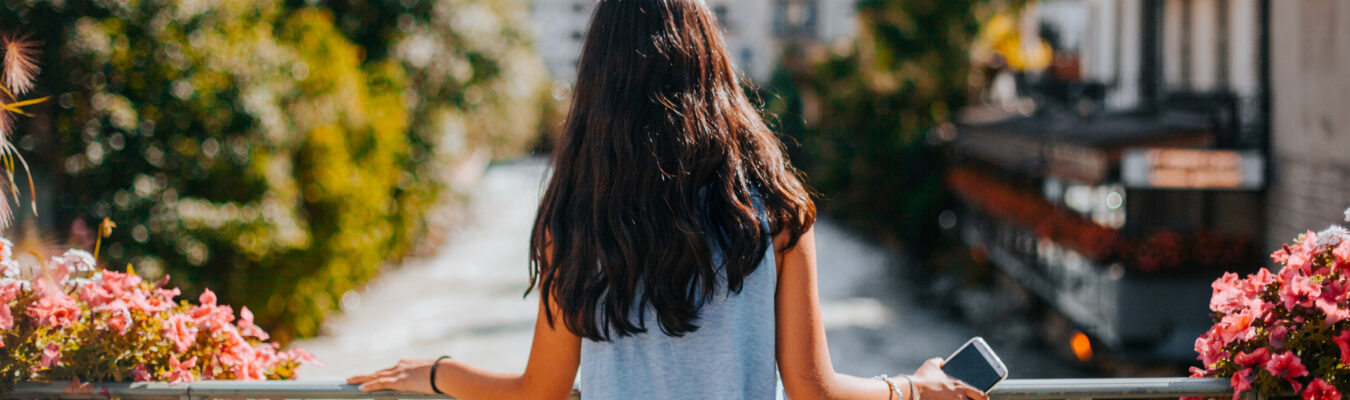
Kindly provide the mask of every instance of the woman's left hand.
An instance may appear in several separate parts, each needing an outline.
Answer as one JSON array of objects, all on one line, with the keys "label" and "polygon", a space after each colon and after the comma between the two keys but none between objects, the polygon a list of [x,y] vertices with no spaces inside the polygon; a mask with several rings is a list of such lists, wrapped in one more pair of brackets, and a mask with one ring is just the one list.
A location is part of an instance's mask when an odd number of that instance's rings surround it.
[{"label": "woman's left hand", "polygon": [[436,359],[417,359],[413,360],[405,359],[400,361],[395,366],[381,370],[371,374],[353,376],[347,379],[347,383],[360,385],[359,389],[364,392],[379,390],[389,390],[405,392],[414,392],[430,394],[434,394],[430,382],[430,370]]}]

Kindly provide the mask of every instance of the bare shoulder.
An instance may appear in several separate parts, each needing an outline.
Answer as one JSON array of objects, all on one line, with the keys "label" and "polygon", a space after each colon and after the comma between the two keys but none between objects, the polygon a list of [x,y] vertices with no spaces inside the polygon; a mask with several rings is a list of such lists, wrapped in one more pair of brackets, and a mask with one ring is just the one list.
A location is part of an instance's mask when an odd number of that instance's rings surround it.
[{"label": "bare shoulder", "polygon": [[814,225],[802,233],[794,245],[790,248],[787,246],[792,242],[794,238],[789,230],[783,229],[773,237],[773,242],[775,258],[779,274],[781,275],[786,261],[793,258],[800,258],[801,256],[814,257],[815,250],[814,235]]}]

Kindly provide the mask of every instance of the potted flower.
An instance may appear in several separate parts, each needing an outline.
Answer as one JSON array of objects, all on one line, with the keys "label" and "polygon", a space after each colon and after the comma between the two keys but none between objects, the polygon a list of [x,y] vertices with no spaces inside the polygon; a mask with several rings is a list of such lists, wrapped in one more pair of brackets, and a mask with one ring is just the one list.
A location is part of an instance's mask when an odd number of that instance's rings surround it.
[{"label": "potted flower", "polygon": [[[21,382],[80,380],[107,382],[159,380],[178,383],[204,379],[260,380],[293,378],[298,365],[315,360],[301,349],[281,350],[279,344],[268,341],[268,334],[255,325],[250,310],[244,306],[237,314],[230,306],[217,304],[216,296],[207,289],[194,304],[179,299],[180,289],[168,286],[168,276],[157,282],[144,281],[129,265],[124,273],[97,267],[98,247],[115,226],[105,218],[93,254],[75,248],[58,255],[42,256],[39,251],[16,251],[11,241],[0,238],[0,394]],[[26,100],[21,97],[35,86],[37,44],[24,35],[0,36],[0,167],[4,172],[0,187],[0,230],[13,220],[9,200],[18,201],[15,165],[28,166],[10,140],[16,116],[26,116],[25,107],[46,101],[47,97]],[[33,193],[31,176],[28,180],[30,198]]]},{"label": "potted flower", "polygon": [[1279,266],[1278,271],[1263,269],[1244,278],[1229,272],[1214,282],[1210,307],[1216,321],[1212,328],[1196,340],[1195,348],[1204,367],[1192,368],[1192,377],[1230,377],[1235,397],[1251,392],[1267,396],[1297,394],[1306,399],[1340,399],[1343,388],[1350,384],[1350,310],[1346,307],[1350,296],[1350,234],[1343,228],[1333,227],[1320,233],[1307,232],[1270,256]]},{"label": "potted flower", "polygon": [[137,276],[129,265],[126,272],[97,269],[94,255],[76,248],[38,263],[36,257],[15,257],[13,243],[0,237],[0,349],[0,392],[20,382],[78,380],[106,382],[158,380],[179,383],[205,379],[259,380],[293,378],[300,363],[315,362],[309,354],[298,348],[282,351],[277,343],[268,342],[268,334],[256,325],[247,306],[236,312],[229,305],[220,305],[211,290],[203,291],[196,305],[179,299],[180,290],[167,285],[168,277],[152,283]]}]

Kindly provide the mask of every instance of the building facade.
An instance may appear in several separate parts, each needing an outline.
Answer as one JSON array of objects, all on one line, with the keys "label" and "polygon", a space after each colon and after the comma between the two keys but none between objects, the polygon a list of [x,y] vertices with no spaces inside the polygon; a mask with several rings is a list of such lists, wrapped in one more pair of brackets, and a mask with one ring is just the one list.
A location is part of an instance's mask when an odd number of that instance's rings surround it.
[{"label": "building facade", "polygon": [[595,2],[594,0],[533,0],[531,4],[531,19],[533,27],[535,46],[551,75],[560,80],[571,82],[575,80],[581,48],[585,38]]},{"label": "building facade", "polygon": [[991,106],[995,112],[969,113],[983,118],[963,121],[953,145],[956,166],[947,181],[960,201],[958,235],[973,248],[986,250],[994,264],[1103,344],[1131,357],[1182,360],[1193,358],[1193,339],[1212,325],[1206,306],[1212,281],[1226,271],[1246,273],[1263,266],[1271,238],[1265,206],[1270,188],[1270,87],[1263,75],[1271,61],[1264,55],[1269,0],[1055,0],[1036,3],[1024,14],[1021,31],[1044,37],[1056,55],[1046,71],[1017,72],[1018,108]]},{"label": "building facade", "polygon": [[[706,0],[722,24],[728,50],[738,68],[756,82],[766,82],[777,67],[779,54],[790,43],[832,43],[853,38],[856,33],[856,0]],[[531,9],[536,45],[550,72],[557,79],[570,82],[575,80],[577,64],[596,0],[533,0]]]},{"label": "building facade", "polygon": [[1271,128],[1271,186],[1267,196],[1269,236],[1266,247],[1273,249],[1309,229],[1317,230],[1332,224],[1344,224],[1342,213],[1350,204],[1350,3],[1343,0],[1302,0],[1288,3],[1281,2],[1270,10],[1271,44],[1269,48],[1272,121]]}]

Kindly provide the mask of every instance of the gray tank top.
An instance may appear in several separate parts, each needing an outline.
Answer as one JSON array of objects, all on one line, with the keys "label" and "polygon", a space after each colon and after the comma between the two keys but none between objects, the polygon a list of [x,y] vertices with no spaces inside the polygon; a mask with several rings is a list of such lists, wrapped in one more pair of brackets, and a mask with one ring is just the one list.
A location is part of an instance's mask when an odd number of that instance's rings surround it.
[{"label": "gray tank top", "polygon": [[[615,337],[609,342],[599,342],[583,339],[579,372],[581,397],[585,400],[632,399],[781,399],[782,387],[777,375],[775,348],[775,300],[777,269],[771,242],[762,260],[754,272],[747,276],[739,293],[727,292],[725,272],[719,271],[719,293],[711,298],[700,310],[698,321],[699,329],[680,337],[667,336],[661,330],[654,312],[643,312],[648,332],[626,337]],[[720,251],[714,249],[713,262],[719,265],[722,258]],[[756,197],[755,205],[764,221],[762,207]]]}]

